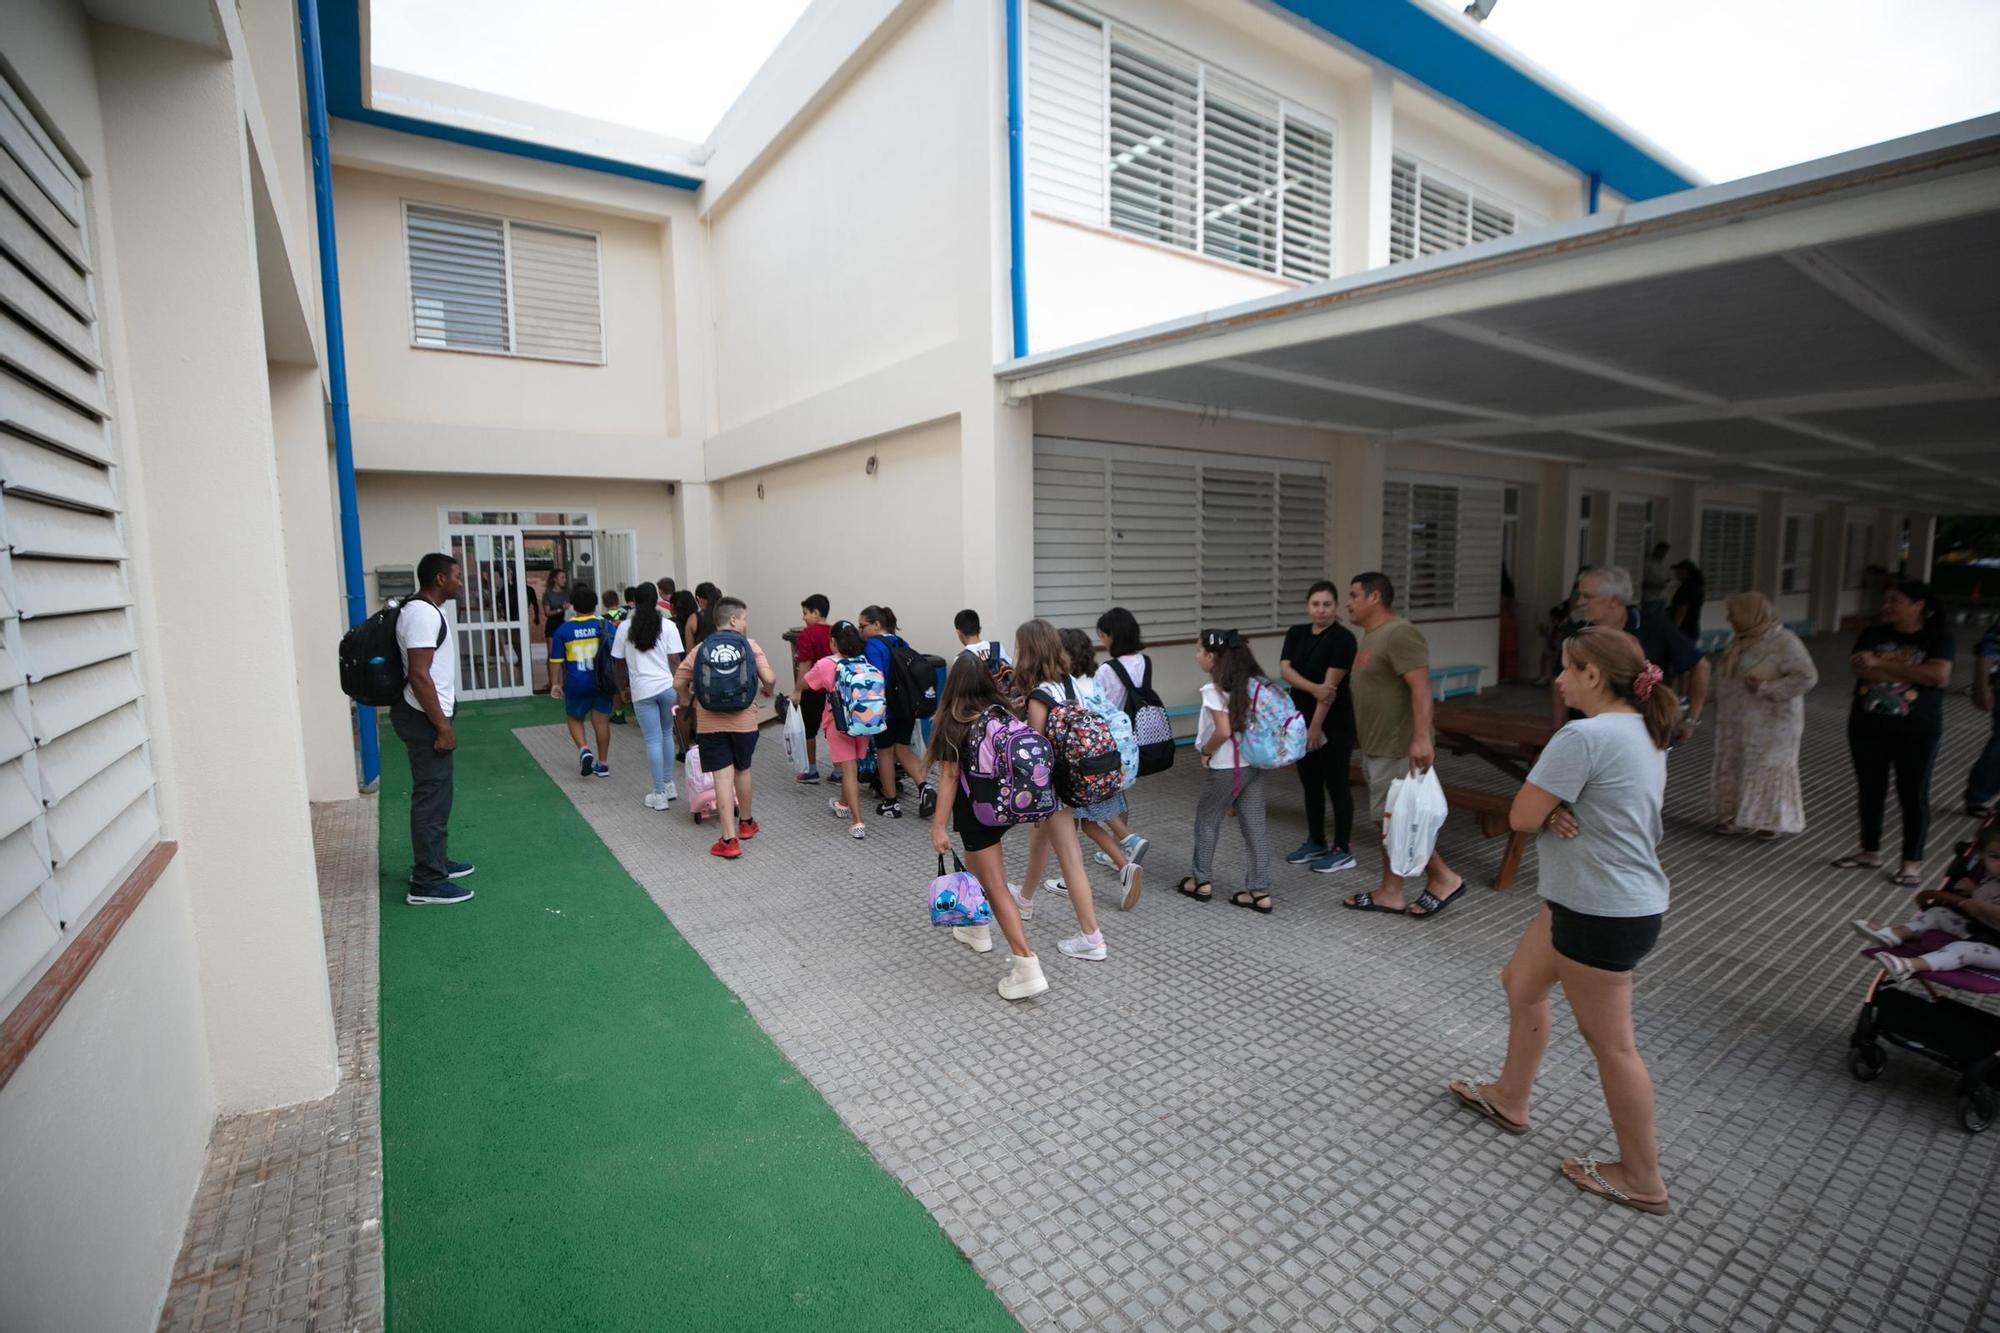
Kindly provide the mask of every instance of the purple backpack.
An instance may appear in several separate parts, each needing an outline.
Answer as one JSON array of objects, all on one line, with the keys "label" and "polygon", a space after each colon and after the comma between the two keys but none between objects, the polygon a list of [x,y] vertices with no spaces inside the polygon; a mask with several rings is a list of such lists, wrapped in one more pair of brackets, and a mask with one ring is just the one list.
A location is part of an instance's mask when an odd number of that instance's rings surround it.
[{"label": "purple backpack", "polygon": [[976,877],[965,870],[957,855],[952,853],[952,871],[946,871],[944,854],[938,856],[938,877],[931,882],[928,895],[931,924],[937,927],[976,927],[990,924],[993,918],[991,908]]},{"label": "purple backpack", "polygon": [[1047,739],[1001,707],[994,707],[969,732],[961,762],[960,790],[971,803],[975,820],[985,826],[1002,828],[1037,822],[1051,816],[1060,806],[1052,784],[1053,758]]}]

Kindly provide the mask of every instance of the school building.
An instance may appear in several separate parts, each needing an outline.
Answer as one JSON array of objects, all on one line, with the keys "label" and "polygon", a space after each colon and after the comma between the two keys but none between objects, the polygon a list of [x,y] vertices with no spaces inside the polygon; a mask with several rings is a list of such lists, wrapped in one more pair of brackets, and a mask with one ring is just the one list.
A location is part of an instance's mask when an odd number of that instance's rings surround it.
[{"label": "school building", "polygon": [[[1866,565],[1927,569],[1936,514],[1998,508],[2000,117],[1712,186],[1461,19],[1449,6],[1309,0],[816,0],[705,143],[684,143],[374,66],[367,0],[305,0],[18,0],[0,8],[0,1240],[0,1321],[19,1328],[137,1328],[157,1313],[216,1115],[325,1096],[337,1074],[307,807],[357,797],[353,710],[338,690],[333,649],[353,605],[372,609],[433,548],[462,555],[461,699],[508,697],[534,687],[526,598],[556,568],[603,588],[669,575],[743,596],[768,643],[815,591],[844,613],[887,602],[920,648],[947,644],[953,612],[972,605],[999,635],[1032,614],[1083,626],[1113,603],[1137,612],[1176,697],[1195,687],[1187,643],[1203,624],[1251,632],[1268,667],[1312,580],[1387,569],[1439,662],[1499,675],[1505,585],[1523,638],[1586,560],[1633,565],[1656,539],[1705,568],[1714,624],[1725,592],[1772,592],[1785,618],[1828,628],[1860,613]],[[322,50],[336,265],[322,266],[309,95]],[[352,475],[329,430],[328,306],[343,324]]]}]

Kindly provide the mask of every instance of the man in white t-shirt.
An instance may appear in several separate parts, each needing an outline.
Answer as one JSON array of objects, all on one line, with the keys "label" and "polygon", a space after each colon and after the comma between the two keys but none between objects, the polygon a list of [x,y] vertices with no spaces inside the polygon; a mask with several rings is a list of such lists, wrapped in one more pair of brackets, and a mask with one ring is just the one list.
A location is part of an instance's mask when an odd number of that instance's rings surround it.
[{"label": "man in white t-shirt", "polygon": [[458,658],[451,613],[464,581],[458,561],[447,554],[431,553],[418,563],[419,592],[404,604],[397,622],[397,642],[407,681],[403,697],[390,706],[391,724],[408,751],[412,780],[410,815],[414,864],[405,902],[418,905],[458,903],[472,898],[472,891],[454,882],[473,873],[474,866],[447,859],[448,824],[453,798],[453,757],[456,741],[453,729]]}]

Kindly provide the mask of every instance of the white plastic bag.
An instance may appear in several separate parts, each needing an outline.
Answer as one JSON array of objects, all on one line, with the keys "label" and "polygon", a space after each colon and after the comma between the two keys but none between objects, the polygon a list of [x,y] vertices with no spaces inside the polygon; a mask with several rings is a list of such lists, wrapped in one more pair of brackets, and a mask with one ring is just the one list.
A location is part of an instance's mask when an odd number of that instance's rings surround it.
[{"label": "white plastic bag", "polygon": [[1441,785],[1433,769],[1425,769],[1421,774],[1392,781],[1386,803],[1382,833],[1393,873],[1407,877],[1422,874],[1435,848],[1438,835],[1448,813],[1448,805]]},{"label": "white plastic bag", "polygon": [[794,700],[787,710],[784,725],[785,742],[788,755],[796,773],[803,774],[810,772],[813,766],[808,758],[806,746],[807,738],[802,711]]}]

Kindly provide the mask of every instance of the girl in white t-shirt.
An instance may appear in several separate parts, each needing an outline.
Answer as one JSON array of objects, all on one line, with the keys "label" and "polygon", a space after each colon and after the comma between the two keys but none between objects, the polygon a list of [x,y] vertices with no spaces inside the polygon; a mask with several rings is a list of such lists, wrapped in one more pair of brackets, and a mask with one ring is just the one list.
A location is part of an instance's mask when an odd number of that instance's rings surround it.
[{"label": "girl in white t-shirt", "polygon": [[649,809],[669,809],[677,794],[672,778],[675,759],[672,717],[677,696],[671,681],[684,647],[677,628],[659,611],[656,585],[647,582],[635,588],[631,613],[618,624],[611,651],[623,690],[628,694],[644,735],[653,787],[644,800]]},{"label": "girl in white t-shirt", "polygon": [[[1094,681],[1112,707],[1128,713],[1128,691],[1119,674],[1121,669],[1135,686],[1150,686],[1151,663],[1145,652],[1140,626],[1131,612],[1123,607],[1113,607],[1101,615],[1096,623],[1099,647],[1111,659],[1094,668]],[[1129,800],[1127,812],[1109,825],[1118,840],[1123,861],[1108,850],[1100,850],[1094,858],[1100,863],[1120,870],[1124,863],[1141,864],[1150,843],[1146,839],[1130,832],[1126,822],[1129,817]]]},{"label": "girl in white t-shirt", "polygon": [[[1127,822],[1127,793],[1121,790],[1102,802],[1080,808],[1076,815],[1080,830],[1099,848],[1094,860],[1115,870],[1121,886],[1120,910],[1134,910],[1142,892],[1142,863],[1149,841],[1130,832]],[[1069,655],[1072,686],[1079,698],[1094,706],[1108,702],[1096,677],[1097,669],[1092,645],[1084,631],[1067,627],[1059,632],[1065,652]],[[1057,893],[1067,893],[1067,885],[1061,878],[1050,878],[1042,882],[1042,888]]]},{"label": "girl in white t-shirt", "polygon": [[1211,901],[1213,855],[1223,822],[1233,804],[1244,840],[1249,867],[1244,889],[1230,895],[1229,903],[1265,914],[1272,912],[1268,849],[1265,826],[1264,770],[1237,763],[1236,738],[1247,724],[1250,682],[1264,674],[1246,641],[1235,630],[1202,630],[1195,651],[1196,663],[1210,678],[1202,687],[1196,746],[1206,770],[1196,811],[1192,873],[1181,881],[1178,892],[1199,902]]}]

